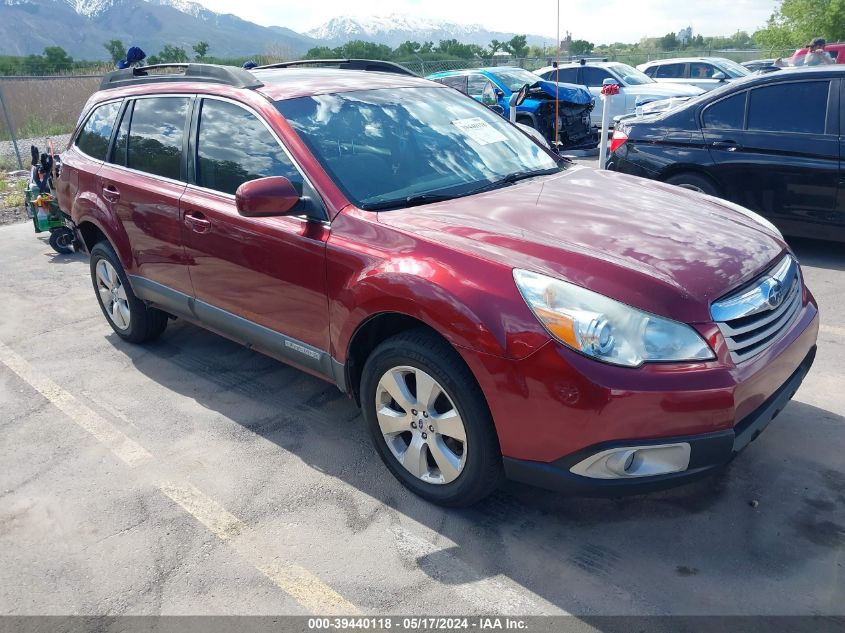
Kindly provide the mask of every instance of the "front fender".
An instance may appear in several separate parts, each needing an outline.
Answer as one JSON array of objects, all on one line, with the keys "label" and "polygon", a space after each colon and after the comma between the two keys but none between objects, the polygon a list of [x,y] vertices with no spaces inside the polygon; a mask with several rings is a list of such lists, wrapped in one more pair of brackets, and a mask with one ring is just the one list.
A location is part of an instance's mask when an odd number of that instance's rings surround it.
[{"label": "front fender", "polygon": [[[350,343],[358,329],[372,317],[386,313],[401,314],[421,321],[439,333],[456,348],[464,348],[499,357],[518,359],[527,356],[550,339],[530,312],[514,286],[510,269],[503,271],[507,285],[493,283],[504,292],[494,294],[458,275],[455,268],[430,260],[409,259],[405,261],[390,260],[347,280],[340,292],[332,293],[331,310],[333,357],[340,363],[346,363]],[[506,289],[511,287],[513,291],[510,298]]]}]

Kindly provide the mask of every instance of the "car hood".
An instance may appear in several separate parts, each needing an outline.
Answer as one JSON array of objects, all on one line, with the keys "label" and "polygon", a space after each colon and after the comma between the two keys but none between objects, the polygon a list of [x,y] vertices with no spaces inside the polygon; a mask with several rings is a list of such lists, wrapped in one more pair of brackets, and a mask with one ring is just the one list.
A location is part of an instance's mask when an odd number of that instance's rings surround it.
[{"label": "car hood", "polygon": [[693,85],[666,83],[656,83],[651,83],[626,87],[626,91],[632,94],[664,97],[681,96],[696,96],[704,93],[705,91]]},{"label": "car hood", "polygon": [[765,270],[786,248],[780,236],[745,215],[721,205],[717,199],[669,185],[586,167],[572,167],[560,174],[530,180],[490,192],[430,205],[379,213],[379,221],[405,232],[508,267],[523,268],[575,283],[655,314],[690,323],[710,321],[710,303]]},{"label": "car hood", "polygon": [[553,97],[557,97],[559,101],[563,101],[579,105],[586,105],[593,102],[593,98],[589,91],[583,87],[573,84],[541,80],[531,85],[531,91],[539,90],[549,96]]}]

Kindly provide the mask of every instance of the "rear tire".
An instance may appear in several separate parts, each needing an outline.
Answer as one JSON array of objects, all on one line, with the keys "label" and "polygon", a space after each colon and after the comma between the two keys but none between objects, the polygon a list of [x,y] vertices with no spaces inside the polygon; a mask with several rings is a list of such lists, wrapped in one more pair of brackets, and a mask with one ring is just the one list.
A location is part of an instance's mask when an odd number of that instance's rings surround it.
[{"label": "rear tire", "polygon": [[142,343],[153,340],[162,334],[167,325],[168,315],[157,309],[148,307],[135,296],[129,284],[127,276],[115,252],[108,242],[100,241],[91,249],[90,268],[92,281],[98,301],[105,317],[117,335],[123,339],[133,343]]},{"label": "rear tire", "polygon": [[717,187],[713,181],[707,177],[703,175],[691,172],[683,172],[685,173],[676,174],[666,179],[667,183],[709,195],[719,197],[720,193]]},{"label": "rear tire", "polygon": [[398,480],[414,493],[436,504],[454,507],[474,504],[490,494],[502,479],[501,451],[486,401],[471,372],[454,349],[440,337],[429,331],[420,329],[401,333],[386,340],[373,351],[364,365],[360,390],[363,415],[375,446],[383,462]]}]

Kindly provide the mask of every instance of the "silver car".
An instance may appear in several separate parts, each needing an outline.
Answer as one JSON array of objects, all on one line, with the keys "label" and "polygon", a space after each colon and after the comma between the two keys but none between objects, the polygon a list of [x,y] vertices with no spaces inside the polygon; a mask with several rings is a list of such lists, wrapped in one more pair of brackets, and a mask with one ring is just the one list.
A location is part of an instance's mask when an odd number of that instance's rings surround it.
[{"label": "silver car", "polygon": [[709,91],[725,82],[744,77],[752,74],[750,70],[729,59],[716,57],[697,57],[693,58],[679,58],[655,60],[637,66],[638,69],[656,81],[662,83],[678,85],[688,85],[697,87],[705,91]]}]

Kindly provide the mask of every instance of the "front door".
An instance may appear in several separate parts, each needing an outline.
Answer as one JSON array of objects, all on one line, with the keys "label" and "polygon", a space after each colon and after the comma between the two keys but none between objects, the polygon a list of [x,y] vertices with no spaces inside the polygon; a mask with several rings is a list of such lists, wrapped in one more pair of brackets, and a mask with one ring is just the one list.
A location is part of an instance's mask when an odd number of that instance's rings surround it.
[{"label": "front door", "polygon": [[710,106],[703,112],[704,136],[714,163],[714,174],[722,188],[725,197],[774,220],[776,224],[793,233],[811,233],[831,221],[835,206],[839,174],[839,141],[836,133],[831,133],[828,116],[830,80],[816,80],[773,84],[738,93]]},{"label": "front door", "polygon": [[209,327],[271,355],[319,373],[328,372],[329,326],[326,287],[325,246],[330,230],[327,224],[290,216],[253,218],[241,216],[237,211],[234,193],[243,182],[269,176],[285,176],[317,206],[319,199],[271,130],[257,114],[231,101],[205,98],[195,116],[196,136],[190,154],[196,157],[181,204],[184,217],[183,232],[195,294],[194,312]]}]

